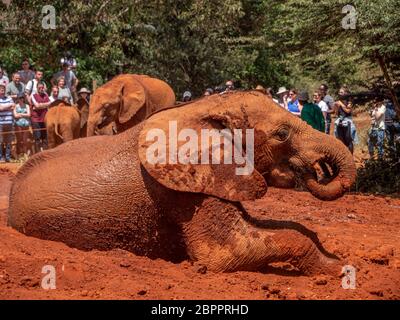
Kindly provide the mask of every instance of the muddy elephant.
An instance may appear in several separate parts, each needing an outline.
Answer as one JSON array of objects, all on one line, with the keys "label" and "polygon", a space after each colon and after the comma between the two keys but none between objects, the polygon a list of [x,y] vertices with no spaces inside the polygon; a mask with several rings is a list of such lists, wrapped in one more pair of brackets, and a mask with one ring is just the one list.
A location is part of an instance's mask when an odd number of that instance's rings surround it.
[{"label": "muddy elephant", "polygon": [[87,130],[87,123],[89,112],[89,103],[84,99],[79,99],[73,106],[62,100],[56,100],[49,106],[49,110],[46,115],[45,120],[48,138],[48,146],[50,150],[63,143],[76,139],[85,137]]},{"label": "muddy elephant", "polygon": [[144,75],[123,74],[114,78],[96,90],[90,101],[89,115],[87,135],[92,136],[96,134],[103,135],[110,135],[122,132],[130,128],[143,120],[152,113],[162,108],[174,106],[175,102],[175,95],[171,87],[164,81]]},{"label": "muddy elephant", "polygon": [[[309,125],[278,106],[270,99],[259,92],[251,91],[211,96],[182,106],[160,111],[136,126],[118,135],[110,136],[98,136],[70,142],[32,157],[19,171],[12,186],[8,216],[8,225],[30,236],[63,242],[70,246],[85,250],[95,249],[104,250],[119,248],[152,258],[161,258],[176,262],[188,258],[214,271],[260,270],[270,263],[287,262],[307,274],[340,272],[339,261],[326,252],[315,237],[296,223],[258,219],[247,212],[241,202],[262,198],[267,192],[266,179],[282,164],[289,165],[293,172],[317,198],[331,200],[339,198],[354,183],[356,171],[352,156],[340,141],[312,129]],[[319,182],[315,173],[314,165],[322,160],[333,169],[330,181]]]}]

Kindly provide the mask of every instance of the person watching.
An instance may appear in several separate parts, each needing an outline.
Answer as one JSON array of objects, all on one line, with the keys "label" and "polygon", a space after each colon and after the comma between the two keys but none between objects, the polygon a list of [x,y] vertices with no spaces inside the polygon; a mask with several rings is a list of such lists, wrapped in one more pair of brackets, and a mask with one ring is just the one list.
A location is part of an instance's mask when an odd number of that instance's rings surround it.
[{"label": "person watching", "polygon": [[31,123],[30,119],[31,115],[30,107],[26,103],[26,99],[25,94],[22,93],[17,96],[17,103],[14,109],[15,127],[14,125],[16,135],[17,145],[17,153],[18,157],[24,156],[28,154],[27,150],[27,146],[28,138],[30,133],[29,130]]},{"label": "person watching", "polygon": [[[6,96],[6,86],[0,83],[0,162],[10,162],[11,158],[11,144],[14,138],[13,132],[13,128],[14,116],[13,111],[15,104],[11,97]],[[5,150],[4,155],[3,154],[3,145]]]},{"label": "person watching", "polygon": [[76,94],[76,88],[78,87],[79,81],[73,71],[69,69],[69,64],[65,61],[62,66],[62,70],[54,74],[51,80],[51,82],[53,86],[58,85],[58,78],[63,77],[65,82],[65,86],[70,90],[71,94],[72,95]]},{"label": "person watching", "polygon": [[298,95],[298,103],[299,109],[301,113],[301,119],[306,122],[312,127],[316,130],[321,132],[325,132],[325,123],[323,115],[321,110],[319,106],[313,103],[308,102],[310,101],[308,92],[304,91]]},{"label": "person watching", "polygon": [[[349,149],[353,154],[354,150],[354,146],[358,141],[357,131],[352,118],[353,106],[352,102],[350,98],[350,92],[347,87],[343,86],[339,91],[339,100],[335,102],[335,109],[339,118],[335,122],[335,128],[334,133],[336,138],[340,139],[344,139],[345,141],[349,140],[348,145],[347,145]],[[338,127],[340,124],[341,126],[345,123],[348,123],[346,131],[342,133],[343,137],[339,136]]]},{"label": "person watching", "polygon": [[32,99],[31,99],[34,94],[38,93],[38,87],[37,89],[38,83],[41,83],[44,87],[45,92],[47,89],[45,82],[42,81],[43,76],[43,72],[41,70],[37,70],[35,73],[35,77],[33,80],[29,81],[25,87],[25,92],[26,98],[30,106],[31,105],[32,107]]},{"label": "person watching", "polygon": [[88,104],[89,102],[90,104],[91,91],[84,87],[83,88],[82,87],[78,93],[78,98],[81,99],[81,98],[86,100]]},{"label": "person watching", "polygon": [[37,86],[38,92],[32,95],[32,100],[31,119],[35,144],[35,152],[37,153],[47,148],[47,135],[45,123],[44,119],[47,112],[49,106],[51,102],[45,90],[45,85],[40,81]]},{"label": "person watching", "polygon": [[289,96],[289,90],[286,89],[286,87],[280,87],[277,93],[276,94],[278,98],[278,102],[280,106],[287,109],[287,107]]},{"label": "person watching", "polygon": [[21,82],[25,85],[27,85],[27,83],[35,78],[35,72],[30,69],[30,64],[28,60],[26,58],[22,63],[22,70],[18,71],[19,75],[20,73]]},{"label": "person watching", "polygon": [[385,129],[386,131],[385,122],[385,118],[386,108],[383,97],[375,97],[373,108],[370,113],[371,117],[371,127],[369,131],[368,146],[369,153],[371,158],[374,156],[375,147],[378,149],[378,154],[379,158],[382,158],[384,154],[384,147]]},{"label": "person watching", "polygon": [[62,75],[58,80],[57,85],[58,83],[58,88],[59,92],[58,95],[58,99],[60,99],[67,103],[72,104],[72,95],[70,89],[66,86],[65,79]]},{"label": "person watching", "polygon": [[328,94],[329,89],[327,85],[322,83],[319,89],[319,92],[323,101],[327,104],[328,108],[328,110],[326,116],[326,132],[329,136],[330,132],[332,119],[332,114],[336,113],[335,112],[335,101],[333,97]]},{"label": "person watching", "polygon": [[12,81],[7,85],[6,90],[6,95],[11,97],[15,103],[17,102],[17,98],[20,94],[24,94],[25,92],[25,85],[20,81],[21,77],[19,73],[14,73],[12,77]]},{"label": "person watching", "polygon": [[53,102],[59,99],[59,90],[58,86],[53,86],[51,90],[51,95],[49,97],[50,101]]},{"label": "person watching", "polygon": [[324,117],[325,124],[325,133],[330,131],[326,129],[326,127],[328,124],[328,120],[329,108],[325,101],[322,100],[322,93],[321,95],[320,91],[315,91],[313,97],[314,103],[319,106]]},{"label": "person watching", "polygon": [[183,95],[182,101],[184,102],[188,102],[192,100],[192,93],[189,91],[185,91]]},{"label": "person watching", "polygon": [[211,88],[207,88],[204,93],[204,96],[210,96],[214,94],[214,90]]},{"label": "person watching", "polygon": [[297,97],[298,97],[298,93],[296,89],[293,89],[289,91],[289,100],[288,98],[287,103],[285,106],[286,109],[293,114],[300,117],[301,115],[301,111],[299,108],[299,101]]}]

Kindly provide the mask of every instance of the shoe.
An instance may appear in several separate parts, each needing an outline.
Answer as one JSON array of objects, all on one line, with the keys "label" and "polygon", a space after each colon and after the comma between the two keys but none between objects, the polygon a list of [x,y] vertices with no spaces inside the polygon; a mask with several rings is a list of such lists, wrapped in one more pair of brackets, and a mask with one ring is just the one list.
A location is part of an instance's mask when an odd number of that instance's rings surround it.
[{"label": "shoe", "polygon": [[6,159],[5,161],[6,163],[10,163],[11,161],[11,159]]},{"label": "shoe", "polygon": [[0,158],[0,163],[4,163],[5,161],[5,159],[4,158]]}]

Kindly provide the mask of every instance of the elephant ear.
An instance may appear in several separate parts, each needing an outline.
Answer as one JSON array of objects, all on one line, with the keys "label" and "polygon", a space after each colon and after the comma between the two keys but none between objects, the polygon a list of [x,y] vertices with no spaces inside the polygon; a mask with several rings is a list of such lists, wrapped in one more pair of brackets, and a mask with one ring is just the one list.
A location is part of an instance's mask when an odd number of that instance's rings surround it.
[{"label": "elephant ear", "polygon": [[141,83],[135,79],[129,79],[122,84],[121,91],[121,101],[118,119],[119,123],[123,124],[127,122],[133,118],[140,110],[144,106],[146,102],[146,93],[145,89]]},{"label": "elephant ear", "polygon": [[[223,130],[229,127],[225,123],[229,122],[231,118],[218,113],[212,112],[210,108],[194,103],[182,107],[165,110],[150,117],[144,124],[139,136],[139,159],[146,170],[153,178],[166,187],[178,191],[187,192],[202,193],[230,201],[241,201],[254,200],[262,197],[267,192],[267,185],[262,175],[251,165],[251,169],[245,174],[239,174],[237,169],[243,169],[246,163],[236,164],[234,160],[231,163],[224,161],[224,150],[225,143],[230,144],[235,152],[241,152],[239,146],[231,143],[232,136],[228,136],[227,140],[221,139],[224,143],[214,146],[203,142],[207,140],[201,138],[205,131],[201,129],[215,130]],[[188,150],[184,148],[193,141],[187,139],[188,135],[192,137],[197,135],[198,139],[193,144],[195,150]],[[211,156],[219,148],[219,162],[212,161]],[[201,161],[203,153],[209,155],[210,165]],[[195,161],[180,161],[186,157]],[[177,141],[176,148],[172,147],[173,141]],[[166,148],[161,147],[166,142]]]}]

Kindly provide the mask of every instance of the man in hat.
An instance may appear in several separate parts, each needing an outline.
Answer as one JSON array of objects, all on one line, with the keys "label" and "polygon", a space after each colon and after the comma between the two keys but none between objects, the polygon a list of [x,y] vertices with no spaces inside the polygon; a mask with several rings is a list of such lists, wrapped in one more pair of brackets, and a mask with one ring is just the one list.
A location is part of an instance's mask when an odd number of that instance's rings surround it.
[{"label": "man in hat", "polygon": [[278,102],[281,107],[285,108],[285,104],[286,106],[288,102],[288,98],[289,90],[286,89],[286,87],[280,87],[277,93],[276,94],[278,97]]},{"label": "man in hat", "polygon": [[78,93],[78,96],[79,100],[81,98],[85,99],[89,104],[90,100],[91,91],[84,87],[83,88],[82,87]]},{"label": "man in hat", "polygon": [[310,101],[308,92],[304,91],[298,95],[299,107],[301,114],[301,119],[306,122],[312,127],[317,130],[321,132],[325,132],[325,122],[323,114],[319,106],[309,102]]}]

